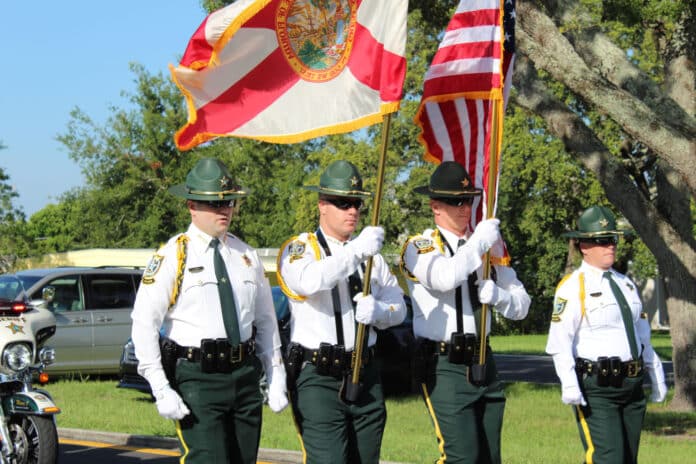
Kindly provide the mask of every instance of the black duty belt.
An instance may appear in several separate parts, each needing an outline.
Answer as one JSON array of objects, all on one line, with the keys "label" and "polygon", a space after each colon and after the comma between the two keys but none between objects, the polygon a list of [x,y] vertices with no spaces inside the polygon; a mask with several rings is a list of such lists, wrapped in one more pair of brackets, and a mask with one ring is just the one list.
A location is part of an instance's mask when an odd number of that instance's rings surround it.
[{"label": "black duty belt", "polygon": [[[428,339],[422,339],[421,343],[425,353],[427,354],[447,356],[452,350],[452,343],[445,341],[435,341]],[[480,352],[480,339],[476,337],[474,345],[474,351],[476,355]],[[488,351],[490,351],[489,337],[487,335],[486,340],[486,346]]]},{"label": "black duty belt", "polygon": [[631,378],[636,377],[642,373],[644,368],[642,356],[639,360],[623,362],[616,358],[600,358],[596,361],[580,358],[576,358],[576,371],[580,374],[595,375],[607,377],[608,376],[621,376]]},{"label": "black duty belt", "polygon": [[225,360],[232,364],[237,364],[255,353],[255,340],[251,339],[236,346],[232,346],[224,339],[211,340],[212,343],[207,343],[209,340],[202,340],[201,347],[181,346],[177,344],[176,351],[176,357],[185,359],[191,362],[200,362],[203,358]]},{"label": "black duty belt", "polygon": [[[336,345],[331,345],[332,349],[324,351],[322,348],[316,349],[311,349],[304,347],[303,361],[313,364],[318,364],[332,362],[341,362],[346,366],[350,367],[352,364],[353,351],[346,351],[337,355]],[[363,355],[362,364],[364,365],[369,363],[374,357],[374,347],[370,347],[366,350],[363,350],[362,355]]]}]

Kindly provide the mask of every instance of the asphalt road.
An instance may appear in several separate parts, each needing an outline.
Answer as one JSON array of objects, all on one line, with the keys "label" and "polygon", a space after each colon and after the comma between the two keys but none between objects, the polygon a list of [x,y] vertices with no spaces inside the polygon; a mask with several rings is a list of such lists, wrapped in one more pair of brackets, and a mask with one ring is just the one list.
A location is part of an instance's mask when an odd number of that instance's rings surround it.
[{"label": "asphalt road", "polygon": [[[134,464],[138,463],[161,464],[174,464],[179,462],[179,453],[176,439],[140,436],[61,428],[59,432],[60,441],[59,452],[59,462],[74,464],[92,464],[96,462],[103,464]],[[505,381],[518,381],[551,384],[558,383],[551,358],[547,356],[515,355],[495,355],[496,365],[501,379]],[[258,464],[298,464],[302,462],[300,453],[294,451],[260,449]],[[663,362],[667,384],[673,386],[673,370],[671,362]],[[392,463],[382,462],[382,464],[398,464]]]}]

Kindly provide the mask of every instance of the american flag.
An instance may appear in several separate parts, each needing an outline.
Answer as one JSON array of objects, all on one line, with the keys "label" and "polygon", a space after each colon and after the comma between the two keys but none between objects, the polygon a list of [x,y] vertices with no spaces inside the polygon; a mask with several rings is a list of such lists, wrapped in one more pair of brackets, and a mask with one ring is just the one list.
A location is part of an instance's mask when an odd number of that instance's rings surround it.
[{"label": "american flag", "polygon": [[[511,82],[514,50],[515,0],[461,0],[446,29],[442,40],[425,77],[423,95],[414,121],[422,128],[418,139],[425,147],[424,160],[438,164],[443,161],[454,160],[464,165],[476,186],[484,189],[484,195],[480,201],[475,202],[472,217],[472,227],[484,217],[492,217],[495,212],[495,202],[491,214],[487,215],[488,174],[491,149],[492,115],[495,108],[499,111],[497,138],[497,167],[499,168],[503,115]],[[497,196],[497,184],[498,171],[496,175],[495,190],[490,194]]]}]

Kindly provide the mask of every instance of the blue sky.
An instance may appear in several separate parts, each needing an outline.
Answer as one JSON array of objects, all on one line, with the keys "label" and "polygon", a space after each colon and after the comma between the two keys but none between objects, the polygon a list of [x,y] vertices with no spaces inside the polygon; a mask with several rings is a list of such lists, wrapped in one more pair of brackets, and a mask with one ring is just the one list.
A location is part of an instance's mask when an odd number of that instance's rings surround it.
[{"label": "blue sky", "polygon": [[0,140],[7,148],[0,151],[0,165],[10,177],[9,182],[20,195],[14,205],[22,207],[29,216],[50,203],[56,203],[58,196],[71,188],[82,185],[83,179],[79,166],[69,158],[66,149],[54,139],[57,135],[66,132],[70,111],[77,106],[100,125],[107,119],[111,105],[126,109],[128,102],[120,96],[122,91],[132,92],[134,75],[130,72],[129,62],[141,63],[151,73],[162,72],[169,76],[168,64],[175,64],[184,51],[190,37],[206,16],[198,0],[123,0],[116,2],[65,0],[60,2],[4,2],[0,10],[0,48],[4,67],[0,75]]}]

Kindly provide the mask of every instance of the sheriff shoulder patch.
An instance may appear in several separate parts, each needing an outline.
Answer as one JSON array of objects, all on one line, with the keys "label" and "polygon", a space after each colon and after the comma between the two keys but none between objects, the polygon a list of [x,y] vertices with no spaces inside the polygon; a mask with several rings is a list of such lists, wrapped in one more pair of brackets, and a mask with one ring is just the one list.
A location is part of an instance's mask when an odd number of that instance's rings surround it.
[{"label": "sheriff shoulder patch", "polygon": [[562,298],[557,298],[554,302],[552,317],[552,322],[558,322],[561,320],[560,316],[566,308],[567,300]]},{"label": "sheriff shoulder patch", "polygon": [[164,256],[159,255],[155,254],[150,260],[145,269],[143,274],[142,281],[145,284],[151,284],[155,282],[154,277],[159,270],[164,259]]},{"label": "sheriff shoulder patch", "polygon": [[292,241],[288,247],[289,258],[291,263],[294,261],[302,258],[304,254],[306,248],[306,244],[300,240]]},{"label": "sheriff shoulder patch", "polygon": [[434,250],[433,242],[431,239],[420,237],[413,240],[413,243],[416,248],[418,254],[423,254],[428,253]]}]

